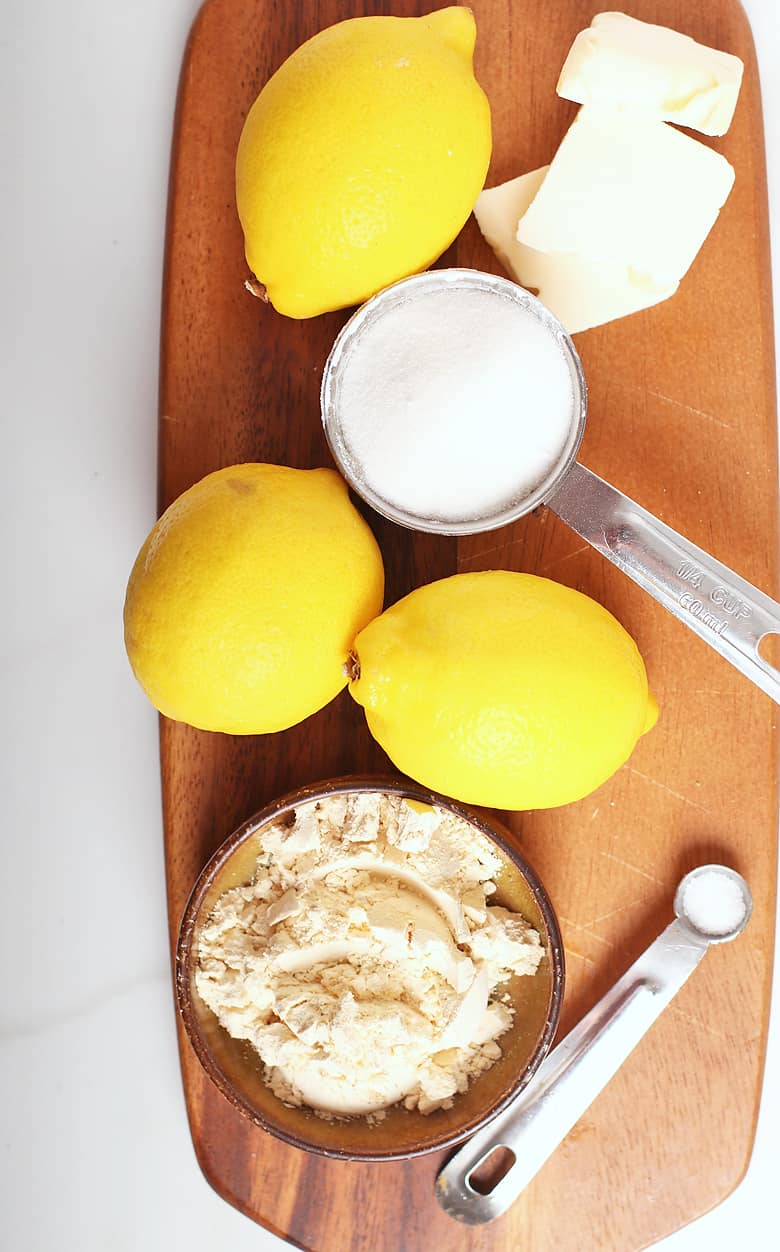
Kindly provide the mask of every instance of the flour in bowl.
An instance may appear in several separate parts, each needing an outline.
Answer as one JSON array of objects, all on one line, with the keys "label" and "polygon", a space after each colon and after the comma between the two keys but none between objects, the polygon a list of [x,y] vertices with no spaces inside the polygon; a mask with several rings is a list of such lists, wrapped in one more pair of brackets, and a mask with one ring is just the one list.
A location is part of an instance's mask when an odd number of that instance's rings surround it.
[{"label": "flour in bowl", "polygon": [[267,825],[257,832],[257,871],[251,884],[232,889],[219,898],[199,937],[196,983],[200,996],[234,1038],[249,1040],[261,1058],[269,1086],[288,1105],[306,1104],[326,1116],[379,1115],[399,1101],[424,1113],[451,1105],[454,1096],[502,1054],[497,1039],[511,1026],[513,1015],[504,984],[514,975],[534,975],[544,952],[538,933],[519,915],[489,903],[502,862],[493,844],[472,825],[445,810],[383,792],[352,792],[300,804],[290,821]]}]

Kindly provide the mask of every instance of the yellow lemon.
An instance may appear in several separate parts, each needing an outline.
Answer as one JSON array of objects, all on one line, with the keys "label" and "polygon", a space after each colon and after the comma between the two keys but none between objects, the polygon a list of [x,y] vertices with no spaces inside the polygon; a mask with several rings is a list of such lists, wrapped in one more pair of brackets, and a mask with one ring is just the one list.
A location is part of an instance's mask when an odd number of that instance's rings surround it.
[{"label": "yellow lemon", "polygon": [[609,612],[584,594],[541,577],[504,570],[458,575],[420,587],[369,624],[358,635],[353,649],[351,694],[365,710],[370,731],[399,768],[424,785],[470,803],[505,809],[552,808],[581,798],[599,786],[627,760],[640,736],[655,723],[658,708],[648,690],[645,666],[632,638]]},{"label": "yellow lemon", "polygon": [[382,609],[384,577],[381,556],[372,532],[350,502],[344,481],[332,469],[300,470],[271,464],[241,464],[213,472],[181,495],[163,514],[143,545],[130,575],[124,613],[126,650],[136,676],[154,706],[168,717],[208,730],[244,735],[277,731],[297,723],[329,702],[346,684],[345,662],[356,633]]},{"label": "yellow lemon", "polygon": [[477,30],[470,9],[452,6],[420,18],[370,17],[350,19],[325,29],[297,49],[265,85],[246,118],[236,157],[236,193],[248,264],[277,311],[299,319],[358,303],[391,283],[428,267],[451,243],[467,219],[484,184],[492,147],[489,102],[473,76],[472,57]]}]

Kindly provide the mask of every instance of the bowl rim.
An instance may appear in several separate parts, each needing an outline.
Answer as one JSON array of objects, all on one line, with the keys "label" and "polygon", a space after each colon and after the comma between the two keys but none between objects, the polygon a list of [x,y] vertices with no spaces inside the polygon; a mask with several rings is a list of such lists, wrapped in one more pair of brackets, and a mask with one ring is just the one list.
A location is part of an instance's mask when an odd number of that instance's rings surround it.
[{"label": "bowl rim", "polygon": [[[525,1088],[549,1051],[559,1023],[565,982],[564,947],[560,928],[547,891],[533,867],[509,840],[507,828],[494,816],[396,775],[356,774],[339,776],[298,787],[269,802],[241,824],[220,844],[204,865],[190,893],[179,928],[174,958],[174,983],[178,1013],[188,1039],[203,1070],[230,1104],[259,1128],[298,1149],[333,1159],[373,1162],[405,1160],[456,1146],[487,1125]],[[365,1150],[315,1144],[262,1114],[224,1074],[201,1035],[191,996],[192,976],[196,956],[194,948],[195,929],[203,899],[215,877],[238,847],[262,826],[283,817],[302,804],[326,797],[357,791],[383,792],[442,807],[474,825],[496,844],[523,874],[531,889],[549,935],[550,993],[547,1018],[533,1053],[504,1096],[456,1131],[445,1131],[414,1148]]]}]

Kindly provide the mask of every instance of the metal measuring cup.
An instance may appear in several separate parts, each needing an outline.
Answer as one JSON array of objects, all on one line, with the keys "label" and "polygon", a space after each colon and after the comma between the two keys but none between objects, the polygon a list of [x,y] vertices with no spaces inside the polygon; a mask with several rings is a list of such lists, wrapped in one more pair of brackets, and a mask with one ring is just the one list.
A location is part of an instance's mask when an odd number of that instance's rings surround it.
[{"label": "metal measuring cup", "polygon": [[[338,467],[355,491],[380,514],[407,528],[450,535],[466,535],[492,530],[527,514],[543,502],[590,545],[598,550],[771,698],[780,704],[780,673],[758,651],[763,637],[780,633],[780,605],[575,460],[584,433],[587,411],[587,389],[580,358],[565,328],[537,298],[507,279],[469,269],[430,270],[388,287],[359,308],[339,333],[326,363],[321,386],[321,412],[326,438]],[[557,341],[569,366],[574,400],[569,427],[550,472],[529,493],[492,513],[455,522],[410,514],[382,498],[365,480],[351,452],[340,420],[339,397],[341,382],[364,331],[391,308],[433,290],[454,287],[478,290],[514,300],[532,314]]]},{"label": "metal measuring cup", "polygon": [[[529,1084],[499,1116],[458,1150],[439,1173],[435,1187],[437,1199],[450,1216],[468,1225],[480,1224],[497,1218],[514,1202],[631,1053],[658,1016],[685,983],[713,943],[729,942],[743,931],[752,913],[752,898],[747,882],[735,871],[723,865],[705,865],[691,871],[680,882],[673,900],[676,917],[604,996],[547,1056]],[[717,903],[712,920],[708,922],[690,896],[705,881],[728,888],[737,905],[719,913]],[[497,1151],[509,1155],[510,1162],[492,1186],[475,1185],[478,1172]]]}]

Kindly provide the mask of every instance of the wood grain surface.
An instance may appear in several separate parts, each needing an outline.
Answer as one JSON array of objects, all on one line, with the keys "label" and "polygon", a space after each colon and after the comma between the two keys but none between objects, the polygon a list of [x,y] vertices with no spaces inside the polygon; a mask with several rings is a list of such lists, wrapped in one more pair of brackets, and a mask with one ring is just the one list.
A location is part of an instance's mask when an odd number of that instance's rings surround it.
[{"label": "wood grain surface", "polygon": [[[432,1195],[439,1156],[404,1164],[360,1165],[313,1158],[269,1138],[234,1112],[209,1082],[180,1034],[182,1072],[194,1146],[206,1177],[229,1202],[300,1247],[326,1252],[419,1252],[437,1249],[623,1252],[643,1247],[716,1205],[739,1182],[751,1152],[763,1064],[771,971],[777,848],[775,706],[544,509],[501,531],[461,541],[411,534],[370,514],[388,569],[388,604],[416,585],[459,570],[506,567],[550,575],[599,599],[639,641],[661,709],[660,722],[618,774],[590,798],[560,810],[507,815],[519,845],[542,876],[561,918],[569,975],[561,1030],[568,1030],[670,919],[672,891],[681,873],[703,860],[723,860],[746,874],[756,898],[752,923],[738,942],[715,949],[509,1213],[486,1228],[462,1228],[445,1216]],[[729,136],[712,143],[736,166],[736,185],[707,243],[673,300],[577,337],[591,393],[582,461],[770,594],[777,596],[775,412],[763,139],[757,71],[749,28],[736,0],[637,0],[625,9],[742,56],[747,73]],[[233,159],[244,115],[262,84],[299,42],[336,20],[369,12],[414,15],[431,7],[405,0],[373,4],[350,0],[285,5],[266,0],[208,0],[192,31],[182,71],[173,148],[162,333],[159,481],[161,509],[206,472],[243,460],[270,460],[304,467],[331,464],[320,428],[318,394],[322,366],[345,313],[291,322],[246,294],[242,239],[234,204]],[[345,693],[317,716],[284,734],[242,740],[161,722],[166,867],[172,944],[190,888],[209,855],[236,826],[268,800],[297,785],[340,774],[391,768],[365,729],[362,712]],[[494,149],[489,186],[549,161],[576,108],[555,96],[557,74],[573,37],[603,5],[567,0],[472,0],[478,24],[476,71],[493,107]],[[501,271],[472,220],[441,262]]]}]

